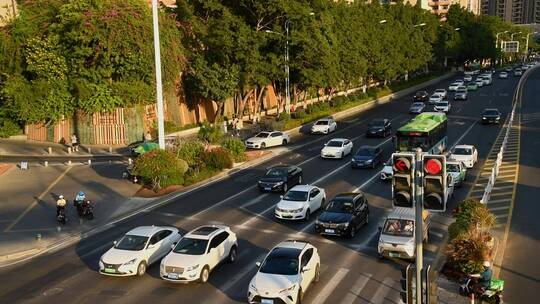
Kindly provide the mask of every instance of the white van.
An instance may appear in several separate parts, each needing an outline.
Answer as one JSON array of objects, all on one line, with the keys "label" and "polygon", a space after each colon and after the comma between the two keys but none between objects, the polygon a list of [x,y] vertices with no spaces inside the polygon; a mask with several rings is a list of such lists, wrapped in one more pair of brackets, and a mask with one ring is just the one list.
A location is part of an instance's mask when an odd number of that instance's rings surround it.
[{"label": "white van", "polygon": [[[378,244],[378,252],[381,257],[412,259],[416,258],[415,245],[415,216],[413,208],[396,207],[386,218],[382,227],[380,227],[380,236]],[[428,231],[430,223],[429,218],[429,212],[425,210],[422,215],[423,221],[423,241],[427,243],[428,237]]]}]

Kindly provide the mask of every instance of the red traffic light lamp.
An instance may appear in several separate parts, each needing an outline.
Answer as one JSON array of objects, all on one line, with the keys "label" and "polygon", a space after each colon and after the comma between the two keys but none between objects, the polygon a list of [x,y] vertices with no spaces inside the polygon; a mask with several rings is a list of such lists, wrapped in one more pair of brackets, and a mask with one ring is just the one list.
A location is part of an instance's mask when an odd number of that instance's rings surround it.
[{"label": "red traffic light lamp", "polygon": [[441,161],[437,159],[430,158],[425,162],[424,167],[425,172],[432,175],[436,175],[441,174],[443,169]]},{"label": "red traffic light lamp", "polygon": [[394,162],[393,166],[394,170],[400,173],[407,173],[409,172],[411,168],[411,164],[410,159],[403,157],[398,157]]}]

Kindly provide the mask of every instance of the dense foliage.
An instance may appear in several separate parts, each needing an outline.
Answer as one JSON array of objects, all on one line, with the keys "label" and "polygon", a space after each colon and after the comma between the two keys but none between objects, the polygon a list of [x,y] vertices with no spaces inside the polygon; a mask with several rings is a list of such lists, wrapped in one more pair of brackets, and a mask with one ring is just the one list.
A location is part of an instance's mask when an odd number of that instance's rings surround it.
[{"label": "dense foliage", "polygon": [[[457,6],[451,6],[446,22],[441,22],[430,12],[408,4],[381,5],[377,2],[312,0],[178,0],[176,9],[161,9],[160,20],[161,58],[165,88],[173,97],[180,83],[191,107],[203,100],[212,100],[218,105],[210,119],[219,117],[226,99],[233,98],[235,114],[258,113],[269,84],[277,94],[279,107],[284,105],[285,47],[288,41],[292,103],[313,96],[334,93],[339,90],[361,86],[375,80],[387,83],[438,62],[449,60],[458,65],[501,56],[495,47],[495,34],[507,30],[511,32],[522,31],[521,40],[529,30],[515,27],[494,17],[476,16]],[[151,11],[146,1],[136,0],[20,0],[19,15],[13,22],[0,29],[0,103],[9,119],[17,123],[36,122],[51,122],[80,110],[88,113],[109,111],[117,107],[152,103],[154,99],[154,61]],[[499,38],[509,40],[506,34]]]},{"label": "dense foliage", "polygon": [[184,175],[188,169],[188,164],[184,160],[177,158],[175,154],[172,151],[166,150],[155,149],[140,156],[135,162],[133,174],[141,177],[143,183],[156,191],[160,190],[171,185],[181,185],[184,181]]},{"label": "dense foliage", "polygon": [[230,152],[235,162],[241,162],[245,161],[246,158],[245,153],[246,149],[245,145],[242,140],[239,139],[234,137],[226,137],[221,140],[221,145],[222,147]]}]

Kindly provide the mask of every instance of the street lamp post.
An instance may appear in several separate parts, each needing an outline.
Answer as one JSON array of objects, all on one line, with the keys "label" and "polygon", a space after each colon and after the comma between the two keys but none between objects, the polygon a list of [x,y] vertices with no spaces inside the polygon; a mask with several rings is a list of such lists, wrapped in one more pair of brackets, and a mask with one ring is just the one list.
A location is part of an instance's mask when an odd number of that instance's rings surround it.
[{"label": "street lamp post", "polygon": [[523,32],[519,31],[521,32],[513,33],[511,35],[511,41],[514,41],[513,36],[514,38],[514,35],[520,34]]},{"label": "street lamp post", "polygon": [[498,48],[499,35],[504,34],[509,32],[508,29],[507,31],[501,32],[496,34],[496,43],[495,47]]},{"label": "street lamp post", "polygon": [[289,29],[290,19],[285,20],[286,41],[285,54],[285,58],[286,66],[285,64],[286,80],[285,88],[286,92],[285,109],[285,110],[287,114],[290,114],[290,79],[289,58]]},{"label": "street lamp post", "polygon": [[528,47],[529,45],[529,36],[532,35],[539,33],[535,31],[536,32],[529,33],[527,34],[526,41],[526,47],[525,54],[526,58],[524,59],[528,59],[529,55]]},{"label": "street lamp post", "polygon": [[153,27],[155,58],[156,80],[157,113],[158,138],[159,148],[161,149],[165,149],[164,119],[163,106],[163,94],[162,85],[161,70],[160,47],[159,33],[158,18],[158,0],[152,0]]}]

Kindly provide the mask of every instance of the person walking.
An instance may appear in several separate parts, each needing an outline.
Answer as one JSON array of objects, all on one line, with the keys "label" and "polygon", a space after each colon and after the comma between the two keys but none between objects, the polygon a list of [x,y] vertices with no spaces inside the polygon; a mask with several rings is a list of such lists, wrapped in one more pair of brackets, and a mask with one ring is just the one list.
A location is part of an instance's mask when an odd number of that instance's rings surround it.
[{"label": "person walking", "polygon": [[71,137],[71,144],[73,151],[74,151],[78,152],[79,150],[79,146],[78,139],[75,133],[73,133]]}]

